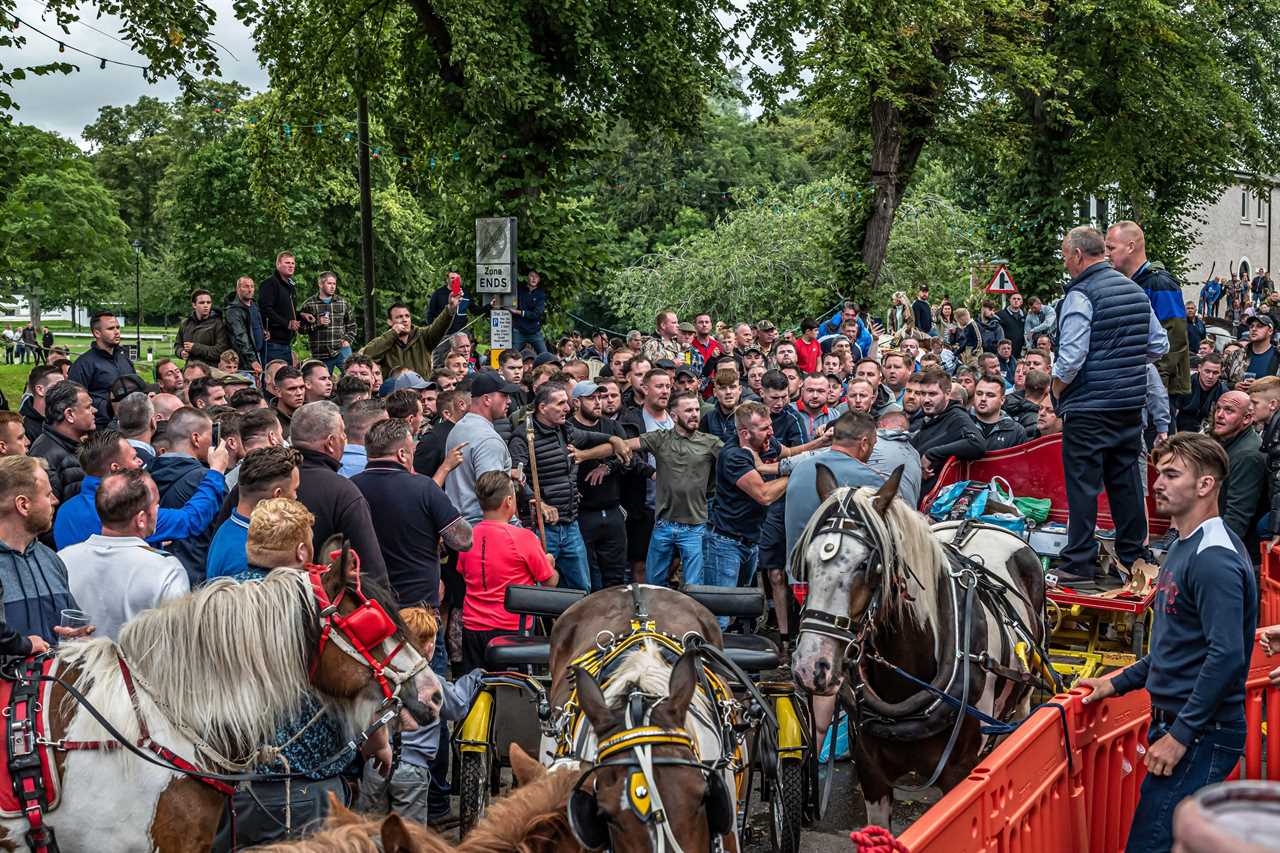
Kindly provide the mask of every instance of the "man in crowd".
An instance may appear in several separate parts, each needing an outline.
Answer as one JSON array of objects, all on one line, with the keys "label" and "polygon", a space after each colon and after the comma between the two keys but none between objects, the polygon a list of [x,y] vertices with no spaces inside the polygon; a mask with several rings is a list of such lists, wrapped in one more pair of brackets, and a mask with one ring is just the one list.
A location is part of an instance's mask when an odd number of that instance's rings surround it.
[{"label": "man in crowd", "polygon": [[898,496],[912,507],[918,507],[922,495],[921,488],[922,477],[920,456],[912,444],[908,417],[899,407],[891,406],[881,412],[877,420],[877,439],[866,463],[883,477],[887,479],[897,467],[903,467],[903,474],[899,485]]},{"label": "man in crowd", "polygon": [[151,464],[156,457],[155,449],[151,444],[158,422],[154,405],[150,397],[144,392],[134,392],[125,397],[117,406],[117,420],[120,433],[133,448],[144,466]]},{"label": "man in crowd", "polygon": [[[301,369],[304,391],[304,402],[314,402],[331,399],[333,390],[333,383],[330,369],[325,362],[318,359],[310,359],[303,364]],[[277,375],[277,384],[280,380],[279,375]]]},{"label": "man in crowd", "polygon": [[279,359],[290,365],[296,363],[292,350],[292,342],[301,325],[296,313],[296,288],[293,276],[296,270],[296,258],[291,252],[282,252],[277,256],[273,273],[259,285],[258,305],[265,325],[264,355],[268,361]]},{"label": "man in crowd", "polygon": [[337,273],[326,271],[319,274],[317,282],[317,292],[304,303],[298,311],[303,323],[302,327],[308,334],[311,357],[320,360],[329,376],[352,355],[351,345],[357,333],[354,313],[349,303],[336,293],[337,285]]},{"label": "man in crowd", "polygon": [[18,412],[23,418],[24,430],[29,441],[33,444],[43,431],[46,418],[46,394],[56,385],[66,379],[59,367],[48,365],[37,365],[31,371],[28,378],[25,395]]},{"label": "man in crowd", "polygon": [[883,382],[889,393],[889,398],[891,402],[901,403],[908,378],[913,374],[914,368],[908,359],[899,351],[891,351],[884,354],[881,361],[881,366],[884,378]]},{"label": "man in crowd", "polygon": [[95,507],[102,524],[101,533],[92,535],[86,540],[62,549],[58,555],[68,568],[68,589],[100,635],[116,640],[123,625],[140,613],[187,594],[190,590],[188,575],[182,563],[171,554],[151,547],[146,541],[155,533],[159,500],[156,485],[146,472],[137,467],[106,475],[96,492]]},{"label": "man in crowd", "polygon": [[366,343],[361,352],[379,363],[385,373],[389,374],[397,368],[402,367],[412,370],[420,375],[429,375],[433,369],[432,356],[433,350],[444,339],[462,296],[451,296],[444,311],[427,327],[415,327],[412,322],[412,315],[408,306],[402,302],[393,303],[388,310],[388,331]]},{"label": "man in crowd", "polygon": [[256,375],[261,374],[266,340],[262,314],[254,300],[255,282],[250,276],[241,276],[237,281],[234,295],[223,311],[223,317],[232,347],[238,356],[241,369],[250,371]]},{"label": "man in crowd", "polygon": [[[568,421],[569,395],[566,386],[557,382],[547,382],[538,390],[529,416],[533,434],[532,449],[538,472],[542,505],[530,508],[529,521],[533,512],[542,511],[548,553],[554,557],[561,577],[566,585],[582,590],[591,590],[590,575],[585,546],[577,521],[579,498],[577,484],[577,463],[590,459],[602,459],[615,452],[625,462],[630,460],[630,453],[623,439],[616,435],[581,430]],[[515,464],[531,470],[530,443],[525,432],[520,430],[510,441],[509,450]]]},{"label": "man in crowd", "polygon": [[296,411],[290,430],[290,443],[302,453],[298,498],[316,518],[313,533],[313,547],[318,553],[328,538],[336,533],[343,535],[360,556],[362,569],[381,583],[386,583],[386,570],[366,499],[352,482],[338,473],[342,451],[347,442],[341,415],[336,405],[327,401],[304,404]]},{"label": "man in crowd", "polygon": [[996,316],[996,304],[990,300],[984,300],[981,305],[979,316],[976,321],[980,338],[979,344],[982,352],[995,353],[1000,340],[1004,338],[1004,330],[999,320]]},{"label": "man in crowd", "polygon": [[84,474],[78,458],[80,446],[87,436],[95,430],[95,408],[91,397],[83,386],[73,381],[64,381],[53,388],[46,396],[46,422],[42,433],[31,446],[30,455],[46,460],[49,479],[58,502],[63,502],[78,493]]},{"label": "man in crowd", "polygon": [[1003,411],[1005,397],[1003,381],[997,378],[983,377],[976,382],[973,404],[974,419],[983,436],[985,452],[1007,449],[1023,443],[1027,440],[1025,431],[1021,424],[1013,419]]},{"label": "man in crowd", "polygon": [[289,365],[284,365],[276,371],[275,378],[278,395],[274,402],[273,408],[280,420],[286,437],[290,434],[292,419],[300,407],[306,403],[306,394],[305,381],[300,370]]},{"label": "man in crowd", "polygon": [[1261,438],[1253,427],[1253,413],[1249,395],[1233,390],[1222,393],[1212,413],[1212,420],[1207,432],[1222,445],[1230,463],[1227,476],[1219,492],[1219,512],[1228,528],[1244,543],[1256,543],[1255,527],[1267,505],[1268,488],[1266,459],[1261,450]]},{"label": "man in crowd", "polygon": [[[1048,396],[1051,380],[1048,372],[1036,369],[1029,369],[1025,376],[1022,390],[1006,395],[1004,410],[1021,425],[1029,438],[1034,436],[1037,419],[1042,401]],[[1024,361],[1028,360],[1031,356],[1025,356]]]},{"label": "man in crowd", "polygon": [[161,392],[184,398],[186,394],[187,382],[182,370],[174,360],[166,358],[157,362],[155,372],[157,383]]},{"label": "man in crowd", "polygon": [[508,445],[494,428],[494,421],[505,417],[512,395],[521,389],[503,380],[499,374],[483,370],[471,380],[468,412],[452,427],[445,445],[446,456],[462,445],[464,450],[462,463],[450,471],[446,479],[445,490],[451,501],[467,521],[474,525],[482,519],[483,512],[476,497],[476,479],[487,471],[498,471],[517,476]]},{"label": "man in crowd", "polygon": [[470,406],[470,391],[463,388],[456,388],[450,391],[440,392],[437,398],[438,419],[428,432],[423,435],[416,445],[414,461],[414,470],[418,473],[432,477],[446,459],[445,449],[449,436],[454,426],[467,412]]},{"label": "man in crowd", "polygon": [[1176,406],[1176,423],[1177,431],[1200,431],[1202,425],[1211,418],[1216,404],[1223,394],[1227,392],[1226,383],[1221,380],[1223,361],[1219,353],[1210,353],[1202,358],[1191,384],[1190,393],[1176,397],[1171,397],[1171,403]]},{"label": "man in crowd", "polygon": [[[586,461],[578,466],[577,487],[580,497],[578,526],[585,545],[593,590],[622,584],[628,581],[627,542],[625,516],[621,503],[621,489],[625,465],[614,456],[607,459]],[[606,391],[605,386],[588,381],[577,383],[572,390],[573,425],[580,430],[603,433],[625,438],[623,428],[613,419],[603,417],[602,408]]]},{"label": "man in crowd", "polygon": [[1274,325],[1271,317],[1265,313],[1248,318],[1247,324],[1249,344],[1245,352],[1247,361],[1243,378],[1234,388],[1248,393],[1251,383],[1260,378],[1277,375],[1280,367],[1280,353],[1272,343]]},{"label": "man in crowd", "polygon": [[713,357],[721,354],[723,348],[713,335],[713,323],[711,315],[704,312],[697,315],[694,320],[695,333],[689,344],[699,355],[705,364]]},{"label": "man in crowd", "polygon": [[27,438],[22,417],[15,412],[0,411],[0,457],[27,454],[31,443]]},{"label": "man in crowd", "polygon": [[1095,523],[1099,496],[1105,486],[1116,525],[1116,557],[1128,568],[1145,553],[1146,519],[1137,459],[1142,449],[1142,419],[1147,397],[1146,364],[1160,359],[1168,351],[1169,341],[1144,291],[1107,263],[1101,234],[1090,226],[1074,227],[1062,241],[1064,264],[1071,278],[1059,309],[1059,353],[1053,368],[1052,392],[1056,413],[1064,420],[1062,452],[1070,516],[1064,566],[1058,572],[1060,583],[1080,586],[1097,582]]},{"label": "man in crowd", "polygon": [[[655,320],[655,335],[644,343],[642,353],[653,363],[666,359],[676,364],[690,364],[685,357],[686,348],[679,339],[677,312],[665,310],[658,313]],[[565,574],[561,566],[561,577]]]},{"label": "man in crowd", "polygon": [[[178,410],[169,420],[165,431],[171,450],[153,460],[150,470],[159,493],[159,503],[164,508],[177,509],[187,504],[210,473],[213,430],[212,419],[202,410],[188,407]],[[193,587],[202,582],[209,543],[213,534],[212,528],[173,544],[172,551],[187,568]],[[226,448],[221,448],[221,456],[226,461]]]},{"label": "man in crowd", "polygon": [[75,360],[67,376],[70,381],[78,383],[89,392],[96,410],[96,427],[105,427],[110,419],[108,396],[112,384],[121,376],[136,373],[124,347],[120,345],[121,333],[118,319],[109,311],[97,311],[91,318],[90,327],[93,338],[93,345]]},{"label": "man in crowd", "polygon": [[1021,356],[1025,342],[1026,315],[1023,310],[1023,298],[1021,294],[1015,293],[1009,296],[1007,306],[1001,309],[996,315],[1003,331],[1003,338],[1009,340],[1011,345],[1011,357],[1018,360]]},{"label": "man in crowd", "polygon": [[[67,587],[67,567],[53,550],[37,539],[50,530],[58,502],[44,467],[35,458],[14,456],[0,459],[0,587],[4,592],[4,620],[8,630],[0,632],[6,646],[16,651],[29,644],[29,651],[43,651],[60,638],[85,636],[94,631],[92,627],[73,629],[62,626],[61,611],[80,607]],[[9,633],[25,636],[27,643]]]},{"label": "man in crowd", "polygon": [[388,417],[385,401],[378,399],[362,399],[354,402],[341,410],[347,437],[347,441],[343,449],[339,472],[342,476],[350,478],[364,470],[367,464],[367,454],[365,443],[367,433],[372,426]]},{"label": "man in crowd", "polygon": [[300,478],[301,455],[297,450],[280,446],[258,447],[248,453],[240,467],[237,502],[229,518],[219,526],[212,539],[208,551],[206,567],[206,580],[234,575],[248,568],[246,548],[252,512],[260,501],[276,498],[296,499]]},{"label": "man in crowd", "polygon": [[921,424],[913,439],[913,445],[921,456],[922,473],[925,479],[921,486],[925,494],[930,490],[947,459],[953,456],[962,461],[977,459],[985,452],[985,441],[982,432],[965,410],[950,397],[951,381],[940,368],[931,368],[921,372],[919,387],[920,404],[923,417]]},{"label": "man in crowd", "polygon": [[1084,700],[1087,704],[1144,687],[1150,695],[1152,718],[1144,761],[1147,769],[1126,847],[1131,851],[1169,850],[1173,843],[1172,818],[1175,806],[1201,788],[1225,780],[1243,752],[1246,738],[1245,687],[1258,617],[1257,590],[1253,569],[1241,541],[1227,527],[1218,513],[1219,495],[1229,465],[1226,452],[1209,436],[1181,432],[1154,450],[1153,459],[1160,473],[1153,490],[1158,510],[1168,513],[1179,537],[1166,556],[1157,585],[1149,654],[1111,678],[1085,678],[1077,686],[1093,690]]},{"label": "man in crowd", "polygon": [[827,404],[830,386],[826,377],[819,373],[809,373],[802,381],[799,401],[791,407],[799,415],[802,439],[806,441],[817,435],[840,414]]},{"label": "man in crowd", "polygon": [[540,287],[541,279],[538,272],[530,270],[525,283],[518,285],[517,306],[512,309],[512,339],[513,347],[517,352],[522,350],[527,346],[531,347],[536,355],[546,353],[547,349],[542,329],[542,322],[545,314],[546,300],[545,290]]},{"label": "man in crowd", "polygon": [[1207,330],[1204,320],[1198,316],[1195,302],[1186,302],[1185,307],[1187,324],[1188,346],[1189,354],[1194,355],[1199,352],[1201,342],[1207,338]]},{"label": "man in crowd", "polygon": [[732,362],[725,362],[715,373],[713,381],[714,403],[701,418],[699,429],[714,436],[727,444],[737,433],[734,419],[734,412],[741,399],[741,385],[738,371],[731,366]]},{"label": "man in crowd", "polygon": [[192,313],[180,324],[175,340],[174,351],[179,358],[186,359],[194,358],[212,364],[218,363],[220,356],[230,345],[230,337],[220,312],[213,308],[212,295],[206,290],[200,289],[193,292],[191,296]]},{"label": "man in crowd", "polygon": [[917,331],[926,335],[933,335],[932,307],[929,301],[929,288],[923,285],[919,288],[917,297],[911,305],[914,324]]},{"label": "man in crowd", "polygon": [[188,400],[191,406],[200,409],[206,409],[216,406],[225,406],[227,403],[225,387],[223,383],[211,377],[201,377],[192,381],[188,388]]},{"label": "man in crowd", "polygon": [[816,372],[819,368],[822,351],[821,345],[817,339],[818,324],[813,318],[806,318],[801,321],[801,336],[795,340],[793,345],[796,352],[796,363],[802,373],[809,374]]},{"label": "man in crowd", "polygon": [[[472,526],[459,513],[440,487],[429,476],[415,475],[412,465],[415,441],[409,425],[402,419],[386,419],[373,425],[365,439],[370,461],[365,470],[351,479],[368,502],[391,587],[402,607],[417,606],[426,608],[439,618],[441,578],[437,542],[442,539],[447,548],[457,552],[468,551],[472,545]],[[438,635],[431,667],[439,674],[447,674],[447,657],[443,635]]]},{"label": "man in crowd", "polygon": [[1147,260],[1144,230],[1134,221],[1124,220],[1111,225],[1106,235],[1105,246],[1107,257],[1115,269],[1135,282],[1148,296],[1151,308],[1166,334],[1167,351],[1156,364],[1159,374],[1169,396],[1190,393],[1190,355],[1185,304],[1180,283],[1159,262]]},{"label": "man in crowd", "polygon": [[870,414],[876,406],[876,388],[868,381],[856,379],[849,383],[847,395],[848,399],[847,406],[848,410],[859,411]]}]

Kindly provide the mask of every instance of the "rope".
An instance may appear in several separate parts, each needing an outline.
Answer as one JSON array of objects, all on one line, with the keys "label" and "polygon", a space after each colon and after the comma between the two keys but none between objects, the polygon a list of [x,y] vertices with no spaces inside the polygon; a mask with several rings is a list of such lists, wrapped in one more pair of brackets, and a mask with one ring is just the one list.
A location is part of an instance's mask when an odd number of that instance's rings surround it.
[{"label": "rope", "polygon": [[888,829],[874,825],[870,825],[859,831],[851,832],[850,837],[859,853],[910,853],[909,849],[892,835]]}]

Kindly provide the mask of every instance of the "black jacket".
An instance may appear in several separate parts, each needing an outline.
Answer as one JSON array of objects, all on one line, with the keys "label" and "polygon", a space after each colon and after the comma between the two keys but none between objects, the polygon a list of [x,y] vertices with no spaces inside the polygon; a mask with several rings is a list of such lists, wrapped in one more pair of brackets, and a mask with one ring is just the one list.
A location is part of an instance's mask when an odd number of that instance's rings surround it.
[{"label": "black jacket", "polygon": [[297,497],[315,517],[313,536],[316,562],[323,563],[329,556],[319,552],[329,537],[336,533],[344,535],[359,556],[362,571],[385,587],[388,583],[387,572],[371,517],[368,502],[355,484],[338,473],[340,462],[319,452],[299,447],[303,460]]},{"label": "black jacket", "polygon": [[[198,460],[190,456],[168,453],[157,457],[151,462],[148,469],[156,483],[159,494],[159,507],[171,509],[181,509],[193,495],[209,469]],[[193,589],[205,581],[208,549],[216,529],[212,524],[200,534],[186,539],[173,541],[168,550],[181,561],[186,569]]]},{"label": "black jacket", "polygon": [[985,451],[985,441],[983,435],[965,409],[952,399],[943,412],[935,416],[924,415],[919,431],[913,436],[912,443],[922,457],[927,457],[936,473],[950,456],[962,460],[972,460],[981,457]]},{"label": "black jacket", "polygon": [[1007,306],[998,312],[996,316],[1003,330],[1004,337],[1010,340],[1013,348],[1012,352],[1015,359],[1020,358],[1025,342],[1025,327],[1026,317],[1025,312],[1013,313]]},{"label": "black jacket", "polygon": [[[218,365],[222,352],[232,348],[227,327],[219,310],[214,308],[205,319],[200,320],[195,317],[194,311],[182,321],[175,339],[174,353],[181,358],[184,343],[191,342],[192,346],[187,358],[200,360],[214,366]],[[246,363],[242,366],[247,369],[250,365]]]},{"label": "black jacket", "polygon": [[292,279],[286,281],[281,278],[279,272],[275,272],[258,285],[258,303],[263,319],[264,326],[273,344],[290,345],[296,333],[289,329],[289,323],[296,319],[296,303],[295,286]]},{"label": "black jacket", "polygon": [[[569,444],[584,450],[608,441],[609,435],[602,432],[581,430],[568,418],[563,426],[554,428],[546,426],[530,415],[534,431],[534,450],[536,454],[538,477],[542,500],[557,510],[560,523],[576,521],[580,498],[577,488],[577,465],[566,449]],[[526,473],[531,475],[532,469],[526,431],[520,430],[511,439],[508,445],[514,465],[524,464]]]},{"label": "black jacket", "polygon": [[1023,427],[1029,437],[1033,436],[1037,421],[1040,408],[1040,404],[1026,400],[1024,392],[1015,390],[1006,396],[1003,411]]},{"label": "black jacket", "polygon": [[975,419],[975,424],[980,432],[984,432],[985,451],[990,452],[1014,447],[1027,441],[1027,433],[1022,425],[1011,417],[1005,414],[994,424],[989,432],[984,431],[984,426]]},{"label": "black jacket", "polygon": [[717,400],[701,417],[699,427],[700,431],[716,436],[727,444],[731,442],[737,434],[735,418],[733,412],[726,414],[721,410],[720,404]]},{"label": "black jacket", "polygon": [[933,329],[932,307],[927,300],[917,299],[912,302],[911,307],[914,319],[915,326],[918,331],[927,334],[931,334]]},{"label": "black jacket", "polygon": [[1248,427],[1222,445],[1229,458],[1229,470],[1227,478],[1219,493],[1219,510],[1225,524],[1250,548],[1256,544],[1256,523],[1268,506],[1268,468],[1259,437],[1253,429]]},{"label": "black jacket", "polygon": [[429,477],[433,476],[445,457],[445,447],[448,436],[452,430],[454,422],[441,418],[434,426],[429,433],[417,442],[413,460],[415,472]]},{"label": "black jacket", "polygon": [[112,420],[109,408],[109,390],[112,383],[121,376],[136,373],[124,347],[117,344],[112,353],[106,353],[95,345],[91,347],[77,358],[70,369],[67,379],[85,386],[90,394],[96,409],[95,421],[97,428],[102,429]]},{"label": "black jacket", "polygon": [[33,397],[28,395],[23,398],[18,412],[23,418],[24,430],[29,441],[33,444],[43,431],[44,421],[44,415],[36,411]]},{"label": "black jacket", "polygon": [[[624,473],[621,486],[623,506],[630,512],[645,510],[648,482],[656,470],[645,461],[640,453],[637,460],[628,471]],[[646,432],[642,410],[638,408],[621,410],[615,422],[626,439],[636,438]]]},{"label": "black jacket", "polygon": [[1175,410],[1176,431],[1199,431],[1203,423],[1210,417],[1218,399],[1228,390],[1225,382],[1220,381],[1206,392],[1197,376],[1192,378],[1190,394],[1181,395],[1171,398],[1171,403]]},{"label": "black jacket", "polygon": [[1270,418],[1262,432],[1260,450],[1266,461],[1267,478],[1270,488],[1270,531],[1262,531],[1266,539],[1280,534],[1280,412]]},{"label": "black jacket", "polygon": [[78,457],[80,443],[57,432],[46,423],[41,434],[32,445],[28,455],[45,459],[47,465],[49,478],[53,492],[62,503],[79,493],[81,483],[85,476]]},{"label": "black jacket", "polygon": [[[618,507],[621,502],[621,485],[626,469],[621,459],[616,456],[612,456],[604,460],[595,460],[586,462],[578,467],[577,486],[580,497],[580,510],[603,510]],[[601,418],[594,427],[589,427],[572,418],[573,425],[581,430],[598,432],[625,438],[622,428],[615,422],[607,418]],[[586,478],[594,469],[604,466],[607,473],[599,484],[593,485],[586,482]]]},{"label": "black jacket", "polygon": [[253,324],[251,312],[257,312],[261,322],[261,311],[255,303],[245,306],[233,295],[232,299],[223,310],[223,317],[232,349],[238,353],[241,370],[247,370],[253,362],[258,361],[261,356],[256,347],[253,334]]},{"label": "black jacket", "polygon": [[[448,285],[442,285],[433,292],[429,300],[425,317],[425,325],[430,326],[437,316],[447,308],[449,299],[451,294]],[[465,311],[455,315],[448,329],[447,334],[453,334],[464,329],[467,325],[470,319]],[[475,307],[474,303],[467,308]]]},{"label": "black jacket", "polygon": [[1004,336],[1004,329],[998,317],[994,316],[989,320],[984,320],[981,315],[974,319],[980,336],[980,345],[983,352],[995,353],[1000,339]]}]

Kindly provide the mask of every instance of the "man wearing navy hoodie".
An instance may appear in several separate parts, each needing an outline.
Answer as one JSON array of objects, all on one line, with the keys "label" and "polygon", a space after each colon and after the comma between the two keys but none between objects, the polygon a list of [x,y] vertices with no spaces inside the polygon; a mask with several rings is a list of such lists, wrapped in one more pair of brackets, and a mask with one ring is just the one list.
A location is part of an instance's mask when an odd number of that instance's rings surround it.
[{"label": "man wearing navy hoodie", "polygon": [[[206,412],[190,407],[183,407],[174,412],[167,424],[166,433],[171,445],[170,450],[154,460],[148,468],[158,488],[161,508],[182,509],[199,489],[209,473],[209,455],[212,448],[212,421]],[[199,533],[173,542],[169,550],[186,566],[192,589],[204,581],[208,549],[216,528],[211,524]]]},{"label": "man wearing navy hoodie", "polygon": [[1112,678],[1083,678],[1078,686],[1093,688],[1086,704],[1145,687],[1151,698],[1152,716],[1145,762],[1147,769],[1128,840],[1127,851],[1166,851],[1171,848],[1173,811],[1179,802],[1204,786],[1223,781],[1243,755],[1246,733],[1244,706],[1246,680],[1258,614],[1258,594],[1252,567],[1243,545],[1218,514],[1218,494],[1230,466],[1223,447],[1207,435],[1183,432],[1170,437],[1152,452],[1159,473],[1154,490],[1158,510],[1168,514],[1180,537],[1169,551],[1157,581],[1150,653]]},{"label": "man wearing navy hoodie", "polygon": [[1164,266],[1147,258],[1144,232],[1137,223],[1126,220],[1112,225],[1106,236],[1106,253],[1113,266],[1143,289],[1151,303],[1152,309],[1168,337],[1168,351],[1157,363],[1157,368],[1168,393],[1172,395],[1190,394],[1190,351],[1187,326],[1187,314],[1180,284]]}]

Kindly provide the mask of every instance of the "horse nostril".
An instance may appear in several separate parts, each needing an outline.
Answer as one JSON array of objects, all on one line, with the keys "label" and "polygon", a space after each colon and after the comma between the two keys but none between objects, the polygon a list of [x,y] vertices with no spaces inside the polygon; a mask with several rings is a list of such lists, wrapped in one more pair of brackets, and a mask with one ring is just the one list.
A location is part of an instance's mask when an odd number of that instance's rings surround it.
[{"label": "horse nostril", "polygon": [[431,699],[432,703],[438,706],[442,705],[443,697],[441,690],[437,690],[431,694]]}]

